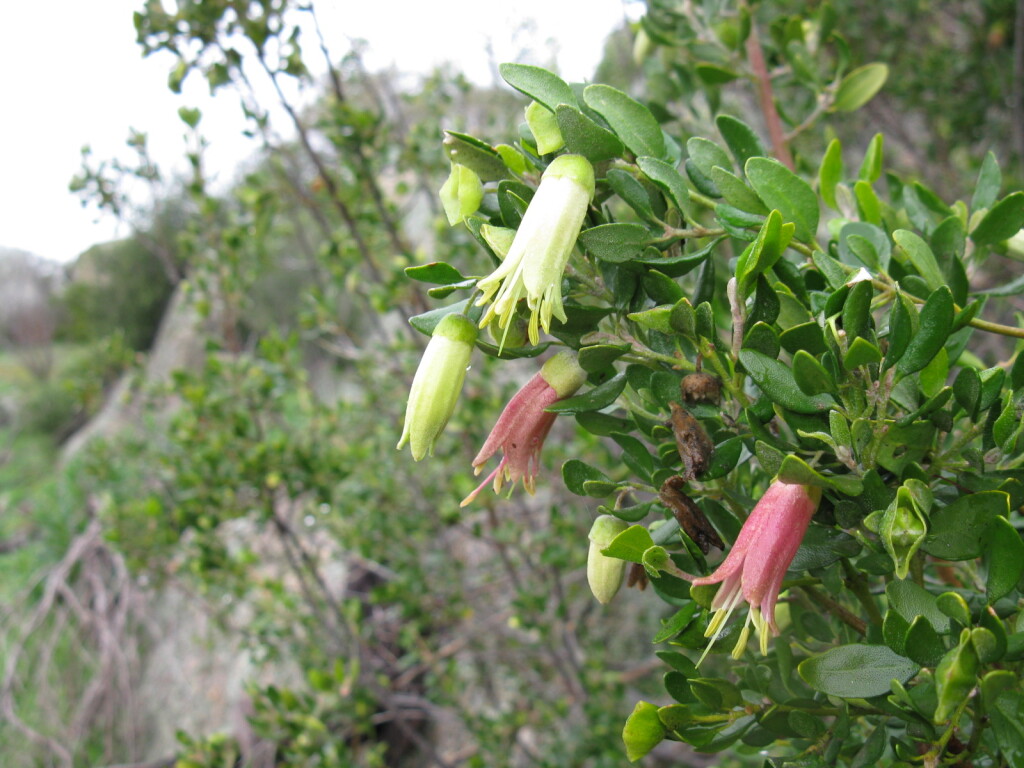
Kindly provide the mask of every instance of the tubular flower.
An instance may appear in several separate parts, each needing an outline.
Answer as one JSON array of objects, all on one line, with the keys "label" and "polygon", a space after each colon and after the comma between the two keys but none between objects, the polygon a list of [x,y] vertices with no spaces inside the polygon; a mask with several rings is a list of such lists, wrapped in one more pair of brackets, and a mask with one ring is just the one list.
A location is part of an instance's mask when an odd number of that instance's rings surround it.
[{"label": "tubular flower", "polygon": [[480,322],[483,328],[496,316],[501,328],[507,328],[515,312],[519,300],[525,298],[530,311],[529,338],[534,345],[539,342],[539,326],[548,333],[552,316],[565,322],[566,318],[562,303],[561,279],[595,189],[594,169],[584,157],[576,155],[561,155],[549,165],[516,233],[508,252],[501,264],[492,274],[480,280],[477,287],[483,292],[477,306],[491,303]]},{"label": "tubular flower", "polygon": [[454,410],[461,390],[478,332],[475,324],[464,315],[453,313],[444,316],[435,328],[415,374],[409,395],[403,432],[396,448],[400,449],[409,442],[414,460],[418,461],[428,454],[433,455],[434,446]]},{"label": "tubular flower", "polygon": [[537,374],[509,401],[473,463],[475,474],[480,474],[485,463],[500,450],[503,454],[500,463],[474,491],[462,501],[460,506],[465,506],[472,502],[488,483],[493,482],[493,488],[498,494],[506,481],[512,485],[521,479],[526,490],[532,495],[535,488],[535,478],[539,468],[539,456],[545,439],[557,415],[545,409],[554,403],[575,393],[585,380],[586,374],[578,364],[573,353],[564,350],[548,360]]},{"label": "tubular flower", "polygon": [[700,661],[708,652],[735,608],[745,600],[750,610],[732,654],[737,659],[746,647],[752,623],[758,632],[762,655],[767,653],[769,633],[780,634],[775,619],[775,609],[784,576],[794,557],[821,497],[821,488],[787,483],[776,480],[767,490],[749,515],[727,557],[711,575],[693,579],[693,584],[698,586],[722,583],[711,605],[714,615],[704,636],[713,638]]}]

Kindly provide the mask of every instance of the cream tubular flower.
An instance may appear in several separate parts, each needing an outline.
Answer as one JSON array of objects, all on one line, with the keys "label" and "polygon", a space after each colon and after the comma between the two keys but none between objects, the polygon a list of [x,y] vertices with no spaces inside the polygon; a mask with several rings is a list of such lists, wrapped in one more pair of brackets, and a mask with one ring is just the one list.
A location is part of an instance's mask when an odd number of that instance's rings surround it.
[{"label": "cream tubular flower", "polygon": [[525,298],[530,311],[529,337],[532,344],[539,342],[539,327],[549,332],[552,316],[564,322],[566,318],[561,297],[561,279],[595,190],[595,179],[592,166],[584,157],[576,155],[561,155],[548,166],[521,222],[508,253],[500,266],[490,275],[480,280],[477,286],[483,293],[478,302],[479,307],[493,301],[484,314],[480,326],[485,327],[497,316],[500,329],[508,328],[519,300]]},{"label": "cream tubular flower", "polygon": [[444,316],[435,328],[418,367],[410,390],[403,432],[397,449],[409,442],[414,460],[419,461],[427,455],[433,455],[435,442],[442,432],[453,412],[461,391],[473,348],[478,334],[475,324],[464,315],[453,313]]}]

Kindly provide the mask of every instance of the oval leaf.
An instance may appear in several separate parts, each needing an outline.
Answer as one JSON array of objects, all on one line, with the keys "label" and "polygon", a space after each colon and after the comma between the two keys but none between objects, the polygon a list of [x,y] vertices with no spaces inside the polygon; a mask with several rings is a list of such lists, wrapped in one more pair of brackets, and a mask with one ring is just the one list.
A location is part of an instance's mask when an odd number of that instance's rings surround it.
[{"label": "oval leaf", "polygon": [[891,689],[891,682],[894,678],[903,684],[920,670],[916,663],[897,654],[886,646],[851,644],[834,648],[824,653],[804,660],[798,667],[799,674],[809,686],[826,694],[846,698],[865,698],[887,694]]}]

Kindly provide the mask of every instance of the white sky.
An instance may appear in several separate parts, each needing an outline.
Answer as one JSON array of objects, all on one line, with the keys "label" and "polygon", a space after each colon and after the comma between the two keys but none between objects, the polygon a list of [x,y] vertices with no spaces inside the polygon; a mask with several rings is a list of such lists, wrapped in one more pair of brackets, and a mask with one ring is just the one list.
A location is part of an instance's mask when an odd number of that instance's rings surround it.
[{"label": "white sky", "polygon": [[[161,166],[182,166],[184,126],[177,116],[178,106],[200,107],[204,114],[201,127],[212,143],[208,156],[214,170],[230,177],[232,167],[250,151],[240,134],[243,121],[234,95],[225,90],[213,101],[200,77],[187,79],[184,95],[176,96],[165,86],[172,59],[164,55],[142,59],[131,18],[144,0],[47,0],[4,3],[0,18],[0,246],[25,250],[50,259],[67,262],[94,243],[125,235],[110,217],[82,207],[67,185],[80,166],[80,148],[90,144],[95,158],[129,157],[124,144],[130,127],[149,134],[152,155]],[[443,0],[434,3],[417,0],[317,0],[316,8],[335,59],[346,51],[349,39],[361,38],[369,42],[365,60],[371,70],[394,64],[400,71],[421,72],[448,60],[478,83],[492,81],[485,47],[489,39],[497,61],[513,60],[526,45],[534,49],[537,63],[556,55],[560,74],[569,81],[589,79],[599,59],[607,34],[638,11],[635,0]],[[516,32],[528,18],[534,20],[532,33]],[[306,41],[308,63],[317,61],[311,40]]]}]

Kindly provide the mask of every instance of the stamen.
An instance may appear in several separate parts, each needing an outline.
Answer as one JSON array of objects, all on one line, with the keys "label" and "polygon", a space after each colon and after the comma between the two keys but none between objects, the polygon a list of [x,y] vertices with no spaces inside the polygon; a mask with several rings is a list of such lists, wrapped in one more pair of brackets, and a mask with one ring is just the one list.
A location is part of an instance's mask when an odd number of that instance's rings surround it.
[{"label": "stamen", "polygon": [[734,660],[739,660],[746,648],[747,643],[749,639],[751,629],[750,624],[751,615],[748,613],[739,637],[731,655]]}]

